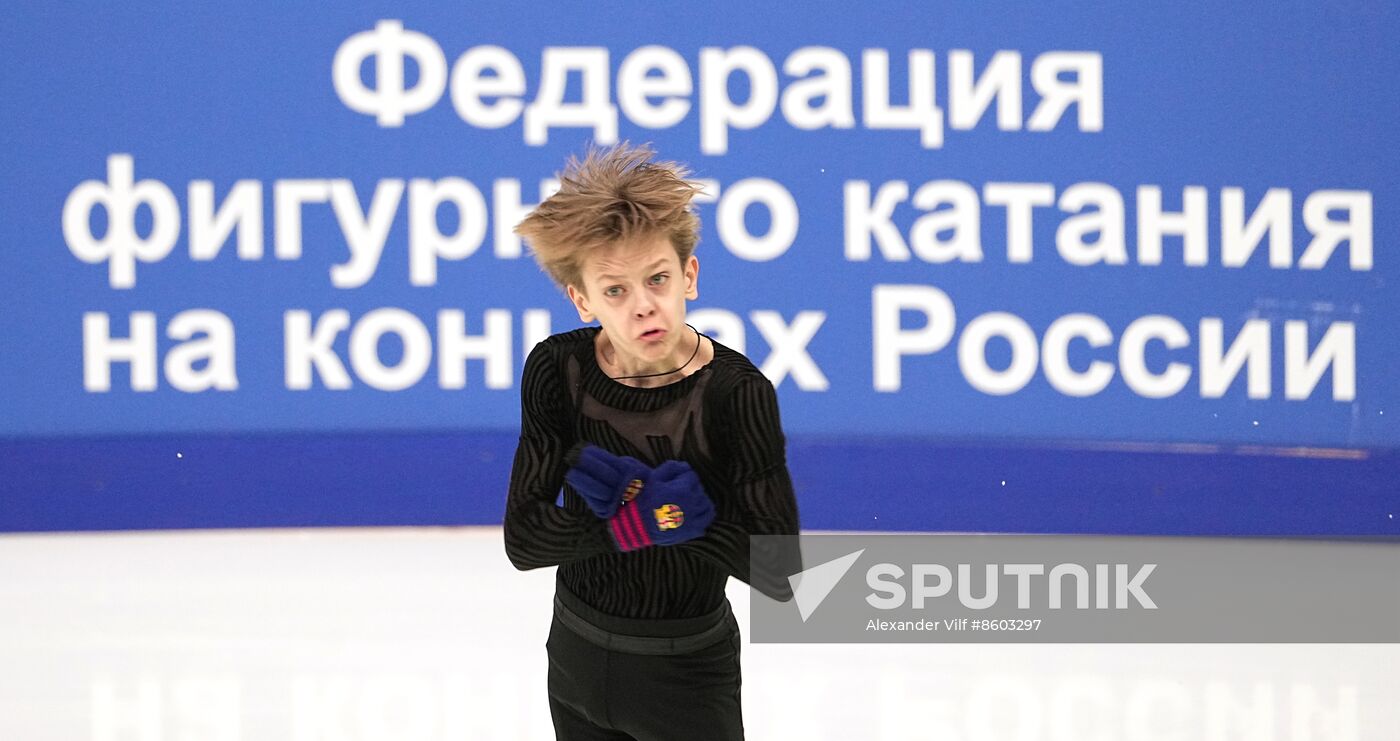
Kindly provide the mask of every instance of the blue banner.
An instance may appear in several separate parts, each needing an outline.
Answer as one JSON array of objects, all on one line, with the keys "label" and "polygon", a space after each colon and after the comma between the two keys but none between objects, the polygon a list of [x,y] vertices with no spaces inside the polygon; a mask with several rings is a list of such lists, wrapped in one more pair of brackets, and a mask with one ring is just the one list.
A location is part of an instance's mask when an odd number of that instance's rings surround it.
[{"label": "blue banner", "polygon": [[[4,49],[0,250],[0,427],[9,481],[19,481],[22,446],[102,439],[370,435],[510,436],[517,424],[520,364],[534,343],[579,321],[510,229],[551,190],[566,157],[591,143],[647,142],[703,179],[700,291],[690,322],[757,363],[777,386],[788,436],[801,446],[838,438],[861,450],[898,450],[893,466],[936,447],[1115,451],[1131,471],[1134,451],[1184,456],[1208,469],[1211,455],[1256,455],[1334,461],[1383,461],[1400,442],[1400,296],[1393,247],[1400,238],[1400,157],[1393,146],[1400,11],[1385,5],[1179,7],[1027,6],[1012,3],[810,4],[797,11],[724,1],[707,4],[584,6],[404,3],[354,6],[68,6],[19,9]],[[1379,485],[1327,532],[1394,532],[1391,486]],[[414,503],[399,521],[491,521],[492,507],[440,512]],[[813,512],[836,512],[847,482],[812,482]],[[986,529],[1037,529],[988,506],[967,523]],[[271,525],[334,521],[313,505]],[[10,522],[15,529],[64,527],[58,515]],[[1139,520],[1127,530],[1191,531]],[[933,515],[909,519],[909,527],[942,529]],[[218,523],[195,505],[186,525]],[[1309,501],[1334,494],[1313,487],[1291,491]],[[500,479],[510,461],[493,459],[488,475]],[[1249,507],[1229,521],[1249,531]],[[835,528],[869,524],[832,515]]]}]

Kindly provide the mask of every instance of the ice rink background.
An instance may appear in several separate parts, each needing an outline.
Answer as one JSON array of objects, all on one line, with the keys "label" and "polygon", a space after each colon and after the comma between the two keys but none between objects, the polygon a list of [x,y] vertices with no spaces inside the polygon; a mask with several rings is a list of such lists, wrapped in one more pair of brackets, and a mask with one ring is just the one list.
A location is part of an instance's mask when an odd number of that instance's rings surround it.
[{"label": "ice rink background", "polygon": [[[543,679],[554,570],[517,573],[505,559],[496,528],[445,528],[10,535],[0,541],[0,738],[27,741],[449,741],[552,738]],[[1339,741],[1392,739],[1398,723],[1400,645],[1382,645],[802,645],[746,644],[742,648],[746,729],[752,739],[991,741]],[[730,597],[747,638],[748,590],[731,581]]]},{"label": "ice rink background", "polygon": [[[725,155],[702,153],[698,108],[672,128],[648,129],[622,118],[619,137],[650,141],[722,186],[769,177],[797,199],[802,219],[792,249],[772,262],[742,260],[720,239],[716,204],[701,204],[704,308],[733,312],[757,362],[773,349],[754,324],[754,312],[826,313],[807,349],[832,384],[822,392],[779,380],[790,466],[807,530],[1366,538],[1393,550],[1400,535],[1400,296],[1393,249],[1400,240],[1397,58],[1400,12],[1385,3],[1245,3],[1206,8],[998,3],[808,3],[800,10],[726,0],[704,4],[618,3],[607,14],[587,5],[401,2],[346,5],[30,4],[14,10],[0,60],[0,506],[0,741],[448,741],[549,738],[543,659],[553,570],[518,574],[504,559],[499,529],[518,412],[515,376],[530,340],[525,317],[548,313],[554,331],[574,327],[568,308],[528,259],[503,257],[497,185],[519,184],[523,202],[596,132],[587,127],[553,127],[546,145],[524,142],[521,122],[493,130],[463,121],[448,94],[397,129],[347,107],[330,80],[336,50],[389,18],[434,40],[451,64],[468,49],[497,44],[519,59],[537,95],[544,48],[606,47],[612,67],[646,44],[670,47],[695,70],[700,49],[752,45],[777,64],[804,46],[830,47],[856,65],[853,98],[860,101],[862,50],[890,52],[895,104],[903,103],[909,50],[935,54],[939,103],[946,103],[950,51],[1021,54],[1026,118],[1039,100],[1029,85],[1033,60],[1059,49],[1099,54],[1104,61],[1104,130],[1079,131],[1070,113],[1054,131],[1001,130],[993,105],[972,130],[949,130],[941,148],[922,147],[917,129],[795,129],[778,110],[761,127],[732,130]],[[1395,645],[744,645],[749,737],[998,741],[1393,740],[1400,654]],[[1272,322],[1270,398],[1247,397],[1243,372],[1219,399],[1201,395],[1198,375],[1171,399],[1145,399],[1116,378],[1097,396],[1070,399],[1037,374],[1020,393],[996,397],[971,388],[952,351],[905,357],[899,393],[873,390],[871,293],[875,284],[937,286],[956,301],[959,323],[996,310],[1020,315],[1037,334],[1067,312],[1099,314],[1116,331],[1142,315],[1168,315],[1195,332],[1202,317],[1222,318],[1227,341],[1250,319]],[[922,183],[947,178],[970,184],[1104,182],[1125,197],[1131,265],[1072,267],[1055,254],[1058,209],[1037,208],[1034,262],[1009,264],[1003,209],[984,207],[982,263],[845,259],[843,189],[850,181]],[[366,313],[398,307],[430,327],[442,310],[462,310],[475,334],[488,310],[506,310],[513,324],[494,352],[510,364],[510,384],[487,388],[482,360],[470,359],[464,388],[442,388],[436,372],[394,393],[371,386],[288,388],[282,349],[286,311]],[[379,273],[363,287],[332,286],[327,270],[349,260],[345,235],[327,203],[305,206],[301,260],[274,259],[274,185],[299,178],[351,182],[362,207],[384,180],[468,178],[489,198],[490,228],[470,259],[439,261],[435,285],[409,283],[406,205],[393,217]],[[1220,193],[1239,186],[1252,209],[1269,187],[1292,191],[1293,258],[1304,250],[1303,199],[1332,188],[1372,194],[1374,266],[1352,271],[1345,245],[1322,270],[1270,269],[1263,245],[1243,269],[1219,265]],[[226,313],[237,330],[238,390],[178,391],[162,365],[156,390],[135,392],[127,363],[113,362],[111,391],[84,388],[84,314],[107,313],[119,338],[137,311],[158,315],[161,360],[175,347],[165,325],[177,313],[202,307]],[[138,266],[135,287],[113,288],[107,266],[78,260],[62,231],[64,203],[83,181],[107,179],[111,156],[131,154],[137,178],[166,183],[178,201],[183,230],[169,258]],[[262,184],[266,257],[241,260],[233,235],[214,261],[189,257],[189,184],[209,181],[220,204],[239,180]],[[1307,400],[1285,399],[1282,324],[1356,324],[1356,399],[1336,401],[1330,374]],[[1161,266],[1137,264],[1133,231],[1138,186],[1160,186],[1169,212],[1193,185],[1208,191],[1209,265],[1183,266],[1181,238],[1168,236]],[[1151,367],[1194,361],[1192,348],[1148,353]],[[903,237],[919,212],[906,202],[892,222]],[[1074,366],[1116,356],[1075,346]],[[740,220],[756,234],[770,225],[757,208]],[[730,597],[743,618],[749,593],[731,582]],[[988,362],[1002,367],[1010,351],[993,344]],[[382,362],[403,359],[386,335]],[[333,349],[348,360],[345,332]]]}]

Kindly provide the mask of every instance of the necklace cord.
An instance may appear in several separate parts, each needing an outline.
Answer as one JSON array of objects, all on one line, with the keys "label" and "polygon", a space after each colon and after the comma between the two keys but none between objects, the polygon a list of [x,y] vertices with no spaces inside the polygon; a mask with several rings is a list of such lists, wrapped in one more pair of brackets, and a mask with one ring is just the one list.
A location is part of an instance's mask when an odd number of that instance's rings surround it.
[{"label": "necklace cord", "polygon": [[670,375],[679,372],[689,365],[696,358],[701,344],[700,335],[699,331],[687,322],[686,326],[691,328],[695,332],[696,338],[696,347],[689,359],[681,366],[671,371],[659,373],[613,377],[609,376],[612,380],[619,380],[656,377]]}]

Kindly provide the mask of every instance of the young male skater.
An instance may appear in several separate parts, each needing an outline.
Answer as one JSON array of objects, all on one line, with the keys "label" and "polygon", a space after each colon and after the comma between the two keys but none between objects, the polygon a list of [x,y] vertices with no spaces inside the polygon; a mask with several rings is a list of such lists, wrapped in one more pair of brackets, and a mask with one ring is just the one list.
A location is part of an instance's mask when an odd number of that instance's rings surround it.
[{"label": "young male skater", "polygon": [[798,516],[774,388],[747,358],[685,324],[686,300],[697,298],[699,222],[690,205],[699,189],[675,163],[654,162],[651,148],[624,144],[568,161],[559,190],[516,226],[542,268],[565,292],[587,326],[549,337],[531,350],[522,375],[522,430],[513,466],[504,523],[505,550],[517,569],[559,566],[548,649],[548,699],[558,739],[721,740],[743,739],[739,629],[724,592],[731,575],[779,600],[792,598],[786,577],[801,570],[796,545],[750,552],[750,535],[798,533]]}]

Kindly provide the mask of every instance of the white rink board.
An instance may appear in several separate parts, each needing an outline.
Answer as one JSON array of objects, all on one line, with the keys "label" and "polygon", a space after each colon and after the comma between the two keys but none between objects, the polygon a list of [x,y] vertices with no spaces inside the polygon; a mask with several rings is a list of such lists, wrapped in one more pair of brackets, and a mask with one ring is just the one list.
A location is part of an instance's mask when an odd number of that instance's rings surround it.
[{"label": "white rink board", "polygon": [[[290,530],[18,535],[0,536],[0,739],[7,741],[444,741],[553,738],[545,700],[545,646],[554,570],[517,572],[504,557],[499,528]],[[743,646],[745,722],[750,739],[938,739],[942,741],[1139,741],[1394,739],[1400,682],[1400,645],[751,645]],[[747,637],[748,588],[732,579],[729,593]]]}]

